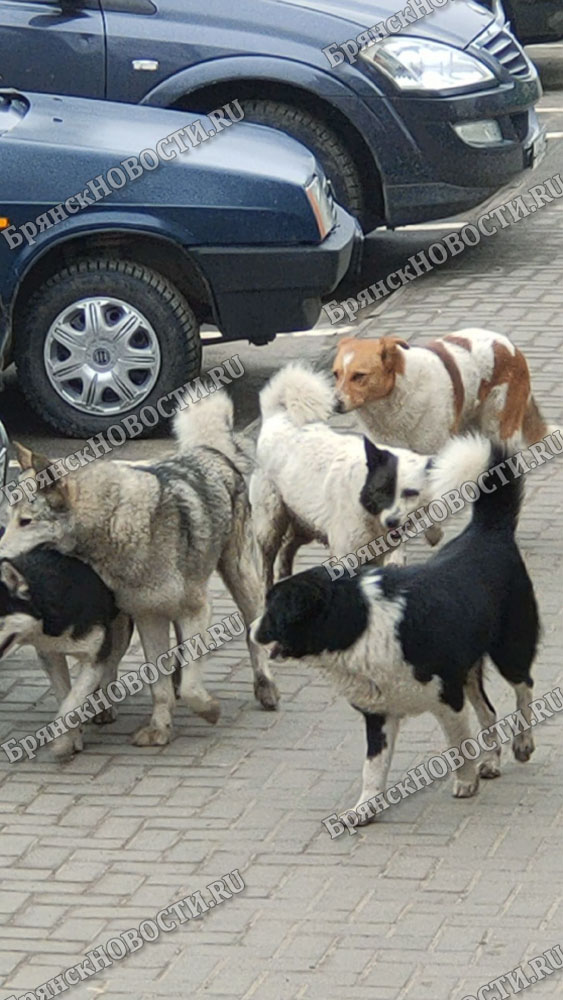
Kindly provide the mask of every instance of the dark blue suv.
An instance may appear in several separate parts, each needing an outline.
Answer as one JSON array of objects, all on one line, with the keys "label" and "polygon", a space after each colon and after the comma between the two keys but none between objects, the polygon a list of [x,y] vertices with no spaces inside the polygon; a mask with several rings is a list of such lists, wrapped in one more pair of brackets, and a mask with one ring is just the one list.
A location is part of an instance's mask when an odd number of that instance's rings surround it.
[{"label": "dark blue suv", "polygon": [[204,112],[238,98],[249,120],[280,128],[310,147],[332,182],[337,200],[360,219],[367,230],[379,224],[393,226],[447,216],[479,203],[542,155],[544,144],[533,109],[541,91],[536,71],[503,19],[473,0],[329,0],[205,0],[10,0],[0,0],[0,64],[1,86]]}]

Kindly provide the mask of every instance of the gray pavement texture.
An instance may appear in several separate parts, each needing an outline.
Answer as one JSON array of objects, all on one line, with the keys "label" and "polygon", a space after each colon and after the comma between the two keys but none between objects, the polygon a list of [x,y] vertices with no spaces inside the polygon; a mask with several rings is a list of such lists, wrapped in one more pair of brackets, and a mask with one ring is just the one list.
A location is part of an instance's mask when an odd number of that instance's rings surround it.
[{"label": "gray pavement texture", "polygon": [[[482,783],[477,799],[453,800],[447,779],[403,801],[358,835],[331,840],[321,824],[323,817],[354,802],[365,748],[362,722],[322,678],[296,665],[276,667],[283,698],[278,714],[263,713],[254,702],[244,646],[239,638],[214,655],[205,671],[209,687],[221,700],[224,715],[215,729],[178,708],[175,740],[168,748],[137,749],[129,737],[150,711],[146,691],[125,701],[113,726],[86,728],[86,751],[61,767],[45,749],[34,761],[0,765],[0,1000],[25,993],[83,959],[86,952],[237,867],[247,888],[231,900],[69,991],[78,1000],[106,995],[114,1000],[198,997],[250,1000],[341,1000],[458,1000],[563,940],[563,790],[562,719],[556,716],[536,729],[537,751],[528,765],[518,764],[506,750],[500,780]],[[362,336],[393,332],[418,339],[469,325],[486,325],[510,336],[529,358],[536,396],[548,418],[562,424],[563,204],[560,200],[409,286],[362,321]],[[535,669],[537,695],[563,684],[563,599],[563,456],[531,473],[518,537],[538,594],[543,621],[543,638]],[[47,724],[55,716],[55,702],[28,649],[6,659],[0,673],[0,742]],[[404,726],[393,763],[390,784],[444,747],[442,734],[426,715]],[[512,694],[495,674],[486,683],[501,716],[514,709]],[[563,971],[530,986],[533,998],[563,996]],[[561,168],[563,143],[555,141],[537,173],[538,182]],[[328,349],[336,340],[293,339],[289,350],[296,356]],[[215,621],[235,610],[217,581],[213,583]],[[300,567],[317,562],[323,551],[312,546],[300,556]],[[142,662],[136,642],[121,667],[126,671]],[[269,370],[280,361],[272,349]],[[413,559],[426,554],[414,545]]]}]

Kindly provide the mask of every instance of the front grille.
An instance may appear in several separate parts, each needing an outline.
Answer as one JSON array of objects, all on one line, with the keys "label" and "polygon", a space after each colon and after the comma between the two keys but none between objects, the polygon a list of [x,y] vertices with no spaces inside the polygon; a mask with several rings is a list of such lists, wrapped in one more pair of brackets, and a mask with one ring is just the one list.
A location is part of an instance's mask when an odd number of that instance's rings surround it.
[{"label": "front grille", "polygon": [[496,28],[485,36],[477,40],[477,45],[488,52],[495,59],[513,76],[520,79],[526,79],[533,75],[533,70],[532,66],[518,42],[506,27]]}]

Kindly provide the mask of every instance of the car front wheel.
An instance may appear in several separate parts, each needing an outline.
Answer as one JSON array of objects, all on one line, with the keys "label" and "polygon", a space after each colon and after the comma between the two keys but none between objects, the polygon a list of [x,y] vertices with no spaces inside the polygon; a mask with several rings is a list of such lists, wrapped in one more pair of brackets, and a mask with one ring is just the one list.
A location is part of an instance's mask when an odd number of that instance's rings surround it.
[{"label": "car front wheel", "polygon": [[[152,269],[131,262],[108,258],[86,258],[62,269],[42,284],[31,297],[16,333],[15,358],[20,384],[31,406],[51,427],[67,436],[86,437],[105,431],[131,414],[141,415],[141,422],[148,433],[154,418],[150,407],[200,373],[201,345],[197,320],[186,300],[173,284]],[[173,410],[169,402],[163,413]]]},{"label": "car front wheel", "polygon": [[339,135],[323,122],[306,110],[272,100],[253,100],[247,99],[240,102],[244,109],[246,122],[261,124],[285,131],[313,152],[333,186],[336,200],[365,226],[369,222],[362,179],[360,170],[352,155]]}]

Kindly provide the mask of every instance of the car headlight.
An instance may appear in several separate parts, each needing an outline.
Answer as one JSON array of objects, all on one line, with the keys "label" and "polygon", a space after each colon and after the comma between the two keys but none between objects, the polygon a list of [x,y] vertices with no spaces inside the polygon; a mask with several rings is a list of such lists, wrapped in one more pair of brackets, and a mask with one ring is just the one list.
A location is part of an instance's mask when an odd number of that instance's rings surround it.
[{"label": "car headlight", "polygon": [[467,53],[448,45],[419,38],[399,37],[389,37],[366,48],[361,52],[361,56],[383,71],[400,90],[433,91],[453,90],[497,81],[495,75],[485,64]]},{"label": "car headlight", "polygon": [[304,189],[316,219],[321,239],[325,238],[335,226],[337,221],[336,207],[334,201],[330,182],[324,177],[314,174]]}]

